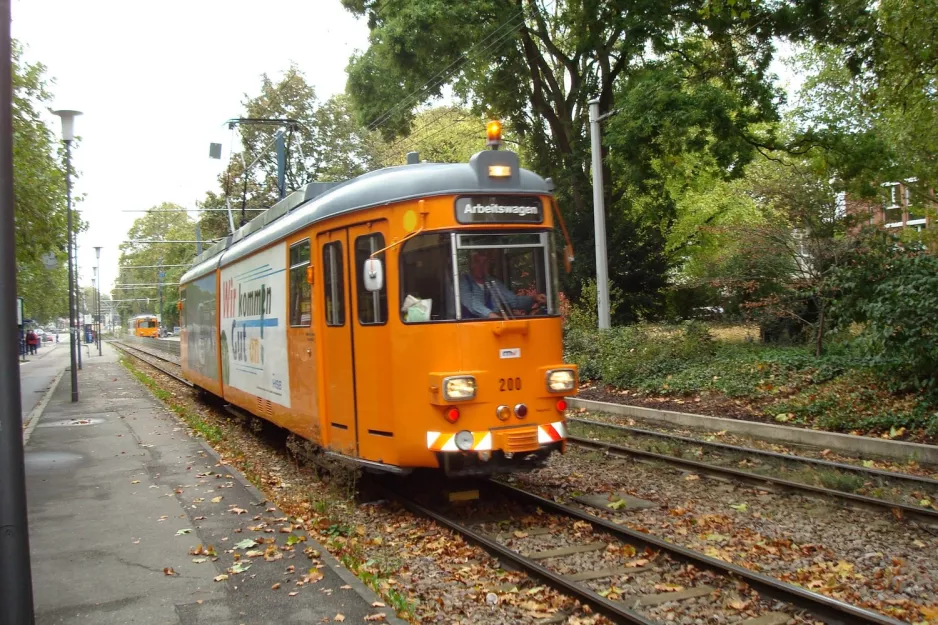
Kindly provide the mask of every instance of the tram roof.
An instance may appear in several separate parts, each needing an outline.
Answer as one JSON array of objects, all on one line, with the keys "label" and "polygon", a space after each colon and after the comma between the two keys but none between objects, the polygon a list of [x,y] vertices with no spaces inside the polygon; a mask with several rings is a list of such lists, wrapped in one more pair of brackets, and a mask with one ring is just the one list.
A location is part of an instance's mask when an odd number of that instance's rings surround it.
[{"label": "tram roof", "polygon": [[[446,195],[490,193],[508,194],[521,193],[549,194],[554,187],[549,181],[528,170],[520,168],[517,154],[510,151],[484,151],[476,154],[466,163],[417,163],[380,169],[344,182],[325,183],[319,182],[310,183],[291,194],[196,258],[192,267],[181,278],[180,283],[191,282],[314,223],[343,214],[419,198]],[[512,175],[502,178],[490,178],[488,168],[493,165],[510,166]]]}]

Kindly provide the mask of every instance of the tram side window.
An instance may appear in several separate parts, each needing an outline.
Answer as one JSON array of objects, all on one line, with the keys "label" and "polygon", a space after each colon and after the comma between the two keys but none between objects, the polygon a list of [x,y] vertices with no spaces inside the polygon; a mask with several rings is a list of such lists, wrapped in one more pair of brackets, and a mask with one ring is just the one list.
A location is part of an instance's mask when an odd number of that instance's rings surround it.
[{"label": "tram side window", "polygon": [[340,242],[332,242],[323,246],[323,266],[324,278],[323,282],[325,294],[325,315],[327,326],[342,326],[345,322],[344,299],[344,278],[342,258],[342,247]]},{"label": "tram side window", "polygon": [[[387,320],[387,286],[385,282],[380,291],[370,292],[365,289],[363,272],[365,261],[375,252],[385,247],[384,238],[381,232],[357,237],[355,243],[355,267],[357,274],[357,293],[359,322],[363,325],[376,324],[384,324]],[[384,251],[375,256],[384,266],[385,258]]]},{"label": "tram side window", "polygon": [[403,245],[400,256],[401,318],[406,323],[456,320],[455,297],[453,286],[452,241],[450,233],[429,233],[412,237]]},{"label": "tram side window", "polygon": [[311,286],[307,280],[307,269],[310,264],[310,242],[305,240],[290,247],[290,292],[291,296],[290,319],[291,327],[309,327],[311,323]]}]

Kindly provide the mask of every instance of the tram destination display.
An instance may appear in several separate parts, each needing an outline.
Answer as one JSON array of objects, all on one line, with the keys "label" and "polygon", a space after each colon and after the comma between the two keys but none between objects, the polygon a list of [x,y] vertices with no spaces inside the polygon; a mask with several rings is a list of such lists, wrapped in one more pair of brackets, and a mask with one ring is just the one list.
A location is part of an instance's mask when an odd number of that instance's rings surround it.
[{"label": "tram destination display", "polygon": [[537,197],[513,196],[484,196],[462,197],[456,199],[455,205],[457,222],[464,224],[493,223],[542,223],[544,219],[542,200]]}]

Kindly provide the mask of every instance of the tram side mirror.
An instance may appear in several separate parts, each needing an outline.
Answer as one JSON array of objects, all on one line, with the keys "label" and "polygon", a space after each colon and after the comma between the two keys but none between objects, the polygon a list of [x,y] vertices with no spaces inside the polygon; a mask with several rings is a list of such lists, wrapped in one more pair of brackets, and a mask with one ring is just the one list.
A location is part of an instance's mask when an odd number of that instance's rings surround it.
[{"label": "tram side mirror", "polygon": [[383,287],[383,269],[381,261],[378,259],[371,258],[364,261],[363,271],[364,283],[365,289],[369,292],[373,292],[380,291]]}]

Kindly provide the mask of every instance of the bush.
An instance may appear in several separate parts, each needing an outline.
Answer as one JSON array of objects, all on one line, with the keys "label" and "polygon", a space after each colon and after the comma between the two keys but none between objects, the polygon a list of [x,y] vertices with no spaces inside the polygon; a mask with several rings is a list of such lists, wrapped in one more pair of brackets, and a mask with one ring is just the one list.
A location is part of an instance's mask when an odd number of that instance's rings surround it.
[{"label": "bush", "polygon": [[692,320],[676,328],[663,328],[642,324],[614,328],[603,332],[568,326],[566,334],[566,358],[580,367],[580,378],[585,379],[600,380],[609,384],[632,387],[651,378],[659,378],[679,371],[690,363],[712,357],[715,352],[713,339],[705,325]]},{"label": "bush", "polygon": [[935,314],[938,309],[938,258],[929,254],[919,243],[904,244],[897,238],[887,233],[876,231],[867,234],[851,253],[851,260],[837,272],[834,280],[841,293],[832,311],[841,325],[851,322],[863,323],[863,330],[854,342],[863,352],[869,365],[890,381],[892,390],[920,390],[938,396],[938,325],[935,321]]}]

